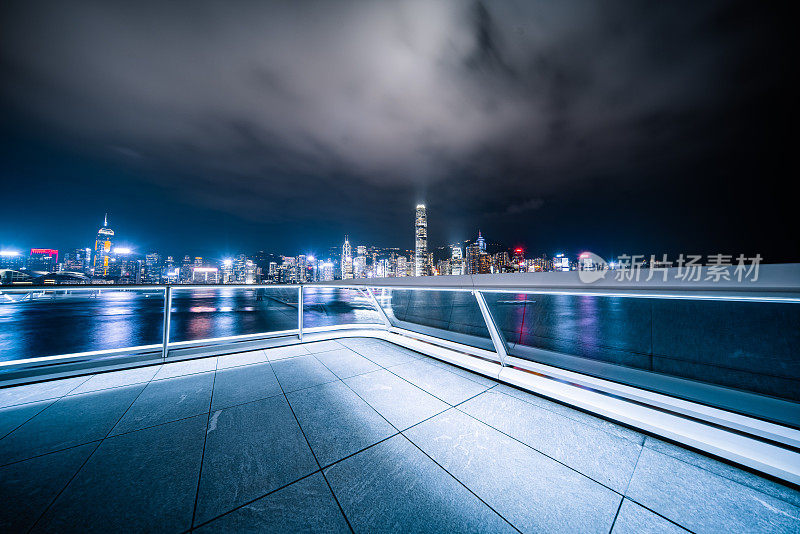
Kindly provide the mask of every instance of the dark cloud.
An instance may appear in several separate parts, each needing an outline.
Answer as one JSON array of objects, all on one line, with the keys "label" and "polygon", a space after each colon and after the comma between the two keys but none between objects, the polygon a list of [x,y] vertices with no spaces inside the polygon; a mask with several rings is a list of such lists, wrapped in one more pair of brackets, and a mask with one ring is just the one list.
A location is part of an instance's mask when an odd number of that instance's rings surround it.
[{"label": "dark cloud", "polygon": [[[0,29],[3,106],[79,152],[136,170],[142,181],[182,193],[189,204],[262,224],[337,221],[388,226],[422,196],[454,226],[459,219],[470,233],[481,221],[469,222],[464,212],[506,214],[495,231],[516,226],[512,218],[575,205],[576,198],[599,188],[598,202],[638,189],[633,201],[673,200],[672,209],[681,207],[679,188],[700,181],[708,191],[712,177],[701,174],[727,151],[738,150],[758,120],[731,117],[773,93],[785,75],[774,61],[773,14],[751,13],[749,5],[721,2],[672,2],[666,3],[506,1],[478,2],[420,0],[376,2],[5,2]],[[397,239],[401,232],[387,230],[389,238]]]}]

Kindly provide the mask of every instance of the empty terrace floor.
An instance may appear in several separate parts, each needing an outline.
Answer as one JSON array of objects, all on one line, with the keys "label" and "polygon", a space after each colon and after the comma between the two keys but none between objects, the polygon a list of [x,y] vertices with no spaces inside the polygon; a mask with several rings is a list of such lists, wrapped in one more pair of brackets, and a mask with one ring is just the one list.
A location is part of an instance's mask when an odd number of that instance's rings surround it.
[{"label": "empty terrace floor", "polygon": [[0,532],[224,531],[425,532],[800,532],[800,492],[685,449],[383,341],[361,338],[342,338],[0,389]]}]

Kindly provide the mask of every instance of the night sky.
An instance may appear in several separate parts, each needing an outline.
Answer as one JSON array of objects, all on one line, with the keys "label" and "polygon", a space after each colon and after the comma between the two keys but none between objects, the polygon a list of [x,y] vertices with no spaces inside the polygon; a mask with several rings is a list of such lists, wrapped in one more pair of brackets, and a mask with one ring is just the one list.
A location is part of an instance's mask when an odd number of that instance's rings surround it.
[{"label": "night sky", "polygon": [[452,1],[188,2],[3,1],[0,13],[0,248],[89,246],[107,210],[120,242],[138,250],[216,256],[262,249],[287,255],[326,250],[349,234],[353,243],[413,248],[413,210],[418,201],[428,204],[431,246],[473,238],[479,229],[490,242],[525,246],[530,254],[591,250],[605,256],[626,253],[761,253],[766,262],[800,261],[796,198],[789,185],[798,180],[795,129],[797,110],[795,20],[778,2]]}]

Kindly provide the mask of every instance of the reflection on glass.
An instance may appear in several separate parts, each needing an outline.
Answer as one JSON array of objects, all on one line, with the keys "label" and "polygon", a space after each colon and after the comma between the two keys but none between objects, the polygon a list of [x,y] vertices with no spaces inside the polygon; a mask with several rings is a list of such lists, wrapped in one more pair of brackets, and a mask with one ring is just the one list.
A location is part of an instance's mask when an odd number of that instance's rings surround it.
[{"label": "reflection on glass", "polygon": [[297,310],[298,288],[251,288],[216,286],[206,288],[190,288],[172,287],[172,294],[170,342],[192,341],[233,336],[265,333],[297,329]]},{"label": "reflection on glass", "polygon": [[68,289],[46,289],[27,292],[0,291],[0,361],[16,360],[56,355],[127,348],[162,343],[164,292],[163,288],[129,290],[123,289],[93,289],[88,290]]},{"label": "reflection on glass", "polygon": [[488,350],[495,351],[490,336],[475,296],[469,291],[420,290],[412,289],[374,289],[372,290],[393,326]]},{"label": "reflection on glass", "polygon": [[[800,361],[796,349],[800,341],[800,305],[783,303],[634,298],[582,295],[511,294],[483,292],[491,313],[507,344],[510,355],[612,379],[622,376],[606,364],[693,380],[800,402]],[[640,387],[649,387],[646,375],[639,381],[633,381],[634,375],[627,374],[624,381]]]},{"label": "reflection on glass", "polygon": [[304,299],[303,304],[303,324],[304,328],[350,324],[382,324],[382,318],[375,308],[370,298],[358,289],[338,288],[319,286],[305,286],[303,290]]}]

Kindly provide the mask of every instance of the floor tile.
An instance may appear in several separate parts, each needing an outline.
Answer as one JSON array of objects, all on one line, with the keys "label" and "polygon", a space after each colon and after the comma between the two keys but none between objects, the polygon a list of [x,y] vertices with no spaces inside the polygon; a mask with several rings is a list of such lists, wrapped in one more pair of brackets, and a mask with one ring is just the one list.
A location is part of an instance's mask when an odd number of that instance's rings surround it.
[{"label": "floor tile", "polygon": [[145,385],[135,385],[62,398],[44,410],[0,441],[0,464],[29,458],[42,454],[104,438],[131,405],[142,390]]},{"label": "floor tile", "polygon": [[300,356],[305,356],[309,354],[308,350],[304,349],[304,345],[292,345],[288,346],[266,349],[264,351],[269,361],[273,361]]},{"label": "floor tile", "polygon": [[218,357],[217,362],[217,369],[223,369],[245,365],[261,363],[266,363],[268,360],[263,350],[256,350],[247,352],[224,355]]},{"label": "floor tile", "polygon": [[434,365],[422,358],[413,362],[392,367],[391,372],[410,382],[424,390],[452,405],[460,403],[485,391],[487,387],[464,377]]},{"label": "floor tile", "polygon": [[290,393],[287,397],[313,450],[322,466],[328,465],[396,433],[395,429],[382,417],[341,381],[337,381]]},{"label": "floor tile", "polygon": [[52,399],[49,400],[12,406],[7,408],[0,409],[0,440],[8,434],[29,420],[56,401]]},{"label": "floor tile", "polygon": [[343,345],[333,340],[328,340],[324,341],[320,341],[316,342],[304,343],[303,345],[309,353],[313,354],[333,350],[337,350],[343,348]]},{"label": "floor tile", "polygon": [[190,528],[207,420],[206,415],[192,418],[106,439],[37,525],[35,532],[95,532],[180,531]]},{"label": "floor tile", "polygon": [[377,364],[385,368],[391,367],[414,361],[422,357],[422,355],[396,345],[385,343],[377,343],[357,349],[356,352]]},{"label": "floor tile", "polygon": [[209,412],[214,373],[204,373],[179,377],[166,380],[154,381],[149,383],[124,416],[114,428],[111,434],[116,435]]},{"label": "floor tile", "polygon": [[72,395],[122,386],[144,383],[150,381],[161,367],[159,366],[148,366],[139,368],[96,374],[68,394]]},{"label": "floor tile", "polygon": [[685,534],[689,532],[641,506],[627,499],[624,499],[613,527],[612,534]]},{"label": "floor tile", "polygon": [[337,376],[341,379],[381,369],[378,365],[349,349],[344,348],[315,354],[315,357]]},{"label": "floor tile", "polygon": [[181,361],[177,362],[164,364],[160,370],[156,374],[153,380],[162,380],[192,374],[214,371],[216,368],[217,357],[207,357],[198,359]]},{"label": "floor tile", "polygon": [[326,469],[326,476],[355,532],[515,532],[506,522],[401,435],[400,434]]},{"label": "floor tile", "polygon": [[0,408],[26,403],[58,398],[65,395],[90,378],[89,376],[82,376],[71,378],[9,387],[0,389]]},{"label": "floor tile", "polygon": [[285,393],[324,383],[338,380],[339,379],[312,355],[306,355],[272,362],[273,369]]},{"label": "floor tile", "polygon": [[800,532],[800,509],[788,503],[684,462],[644,447],[627,494],[631,499],[690,530],[698,533],[713,532]]},{"label": "floor tile", "polygon": [[466,413],[599,482],[623,494],[635,468],[642,446],[630,441],[509,396],[491,390],[457,407]]},{"label": "floor tile", "polygon": [[198,498],[195,524],[200,524],[249,501],[312,473],[318,466],[298,425],[284,397],[280,396],[266,399],[213,412],[210,418]]},{"label": "floor tile", "polygon": [[632,429],[574,408],[510,386],[503,384],[498,384],[492,391],[509,395],[518,399],[535,405],[558,414],[618,436],[640,445],[644,443],[644,435]]},{"label": "floor tile", "polygon": [[98,445],[93,443],[48,454],[0,468],[0,532],[27,532],[77,472],[84,462]]},{"label": "floor tile", "polygon": [[485,376],[451,364],[432,357],[428,357],[420,359],[431,364],[445,369],[451,372],[459,375],[485,386],[490,387],[494,386],[498,383],[496,381]]},{"label": "floor tile", "polygon": [[447,404],[386,370],[382,370],[349,378],[344,381],[361,397],[398,429],[402,430],[448,408]]},{"label": "floor tile", "polygon": [[648,436],[645,442],[645,446],[651,449],[678,459],[767,494],[785,501],[796,506],[800,507],[800,491],[751,473],[685,448]]},{"label": "floor tile", "polygon": [[421,448],[446,470],[458,479],[515,526],[523,532],[609,532],[621,499],[619,495],[526,446],[456,410],[452,409],[404,432],[408,438]]},{"label": "floor tile", "polygon": [[316,473],[207,524],[195,531],[199,533],[236,532],[256,533],[261,532],[290,533],[300,532],[339,533],[350,533],[349,528],[327,484],[321,474]]},{"label": "floor tile", "polygon": [[338,342],[348,348],[355,350],[359,348],[378,343],[378,339],[370,338],[350,337],[348,338],[343,338],[337,339],[337,343]]},{"label": "floor tile", "polygon": [[267,363],[231,368],[217,371],[214,386],[212,402],[212,410],[261,399],[276,395],[282,395],[282,391],[271,365]]}]

